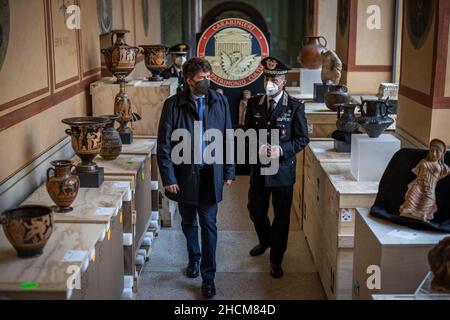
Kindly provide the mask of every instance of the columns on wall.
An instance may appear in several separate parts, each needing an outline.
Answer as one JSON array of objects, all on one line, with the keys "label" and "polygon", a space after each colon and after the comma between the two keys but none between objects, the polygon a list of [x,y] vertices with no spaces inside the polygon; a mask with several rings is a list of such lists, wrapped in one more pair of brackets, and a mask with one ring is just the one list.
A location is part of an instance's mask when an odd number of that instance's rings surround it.
[{"label": "columns on wall", "polygon": [[[450,52],[449,48],[450,34],[450,2],[446,0],[429,0],[422,9],[412,7],[416,1],[404,1],[404,19],[402,35],[403,42],[402,49],[402,58],[400,80],[400,92],[397,125],[398,134],[418,145],[427,146],[430,140],[434,138],[441,138],[450,146],[450,133],[448,129],[450,122]],[[410,10],[417,15],[409,15]]]},{"label": "columns on wall", "polygon": [[202,0],[188,0],[182,2],[182,20],[182,28],[183,32],[182,33],[183,39],[189,43],[190,47],[190,55],[191,57],[196,55],[195,49],[197,41],[196,34],[200,32],[202,17]]},{"label": "columns on wall", "polygon": [[393,55],[394,43],[395,0],[338,0],[338,6],[336,44],[336,51],[343,61],[344,67],[342,82],[346,83],[352,93],[361,94],[373,94],[377,92],[380,83],[385,82],[392,82]]},{"label": "columns on wall", "polygon": [[337,16],[337,8],[338,0],[308,0],[306,3],[306,10],[307,14],[306,25],[306,35],[316,35],[323,36],[327,39],[328,45],[328,49],[335,50],[336,46],[336,38]]}]

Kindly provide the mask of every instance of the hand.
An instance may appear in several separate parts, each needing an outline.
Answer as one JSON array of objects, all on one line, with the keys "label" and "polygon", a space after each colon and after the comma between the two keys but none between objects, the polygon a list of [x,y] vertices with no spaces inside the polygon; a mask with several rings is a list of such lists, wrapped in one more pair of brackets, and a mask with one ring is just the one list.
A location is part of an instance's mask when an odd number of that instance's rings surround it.
[{"label": "hand", "polygon": [[270,146],[270,148],[268,150],[268,157],[272,159],[272,160],[276,160],[280,158],[282,153],[281,148],[280,146]]},{"label": "hand", "polygon": [[180,189],[178,185],[176,184],[174,185],[166,186],[165,189],[166,190],[170,193],[175,194],[177,194]]},{"label": "hand", "polygon": [[266,144],[262,145],[261,145],[259,149],[259,155],[263,157],[269,157],[269,153],[270,145]]},{"label": "hand", "polygon": [[231,180],[225,180],[224,183],[225,186],[231,186],[231,185],[233,181]]}]

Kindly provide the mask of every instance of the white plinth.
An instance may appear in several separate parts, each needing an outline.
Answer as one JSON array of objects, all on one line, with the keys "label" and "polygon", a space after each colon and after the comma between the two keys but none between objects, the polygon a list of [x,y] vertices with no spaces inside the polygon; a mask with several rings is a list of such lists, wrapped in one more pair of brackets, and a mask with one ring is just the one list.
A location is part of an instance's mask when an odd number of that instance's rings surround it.
[{"label": "white plinth", "polygon": [[352,138],[351,165],[351,172],[357,181],[380,181],[385,171],[387,166],[396,152],[400,150],[401,146],[401,141],[392,135],[386,134],[381,135],[379,138],[374,139],[365,134],[363,135],[353,135]]},{"label": "white plinth", "polygon": [[314,91],[314,84],[317,83],[322,83],[321,74],[321,69],[312,69],[314,70],[301,68],[300,71],[300,88],[301,94],[313,95]]}]

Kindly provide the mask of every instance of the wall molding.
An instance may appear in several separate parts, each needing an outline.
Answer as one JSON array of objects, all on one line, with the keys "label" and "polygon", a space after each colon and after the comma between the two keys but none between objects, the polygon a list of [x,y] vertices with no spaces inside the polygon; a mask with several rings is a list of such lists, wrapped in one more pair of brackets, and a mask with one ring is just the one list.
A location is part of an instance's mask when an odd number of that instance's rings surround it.
[{"label": "wall molding", "polygon": [[349,72],[381,72],[392,73],[393,65],[360,65],[356,64],[356,44],[357,40],[358,6],[358,0],[350,0],[350,10],[347,29],[348,35],[348,63],[343,64],[343,70]]},{"label": "wall molding", "polygon": [[[447,58],[449,47],[448,43],[450,22],[450,3],[447,1],[437,0],[436,10],[435,14],[434,39],[431,82],[431,93],[424,93],[418,90],[402,84],[402,74],[400,78],[400,94],[431,109],[450,109],[450,97],[445,97],[445,87],[447,68]],[[407,35],[406,17],[403,21],[403,27],[402,42],[405,42],[405,38]],[[401,71],[403,67],[403,60],[404,52],[402,49],[402,65],[400,69]],[[403,10],[404,10],[403,14],[406,15],[406,5],[404,5]]]},{"label": "wall molding", "polygon": [[100,79],[100,75],[96,75],[96,76],[86,79],[81,82],[74,85],[68,88],[64,89],[42,99],[27,105],[19,109],[0,117],[0,132],[9,128],[40,113],[61,103],[83,92],[88,93],[89,87],[91,83]]}]

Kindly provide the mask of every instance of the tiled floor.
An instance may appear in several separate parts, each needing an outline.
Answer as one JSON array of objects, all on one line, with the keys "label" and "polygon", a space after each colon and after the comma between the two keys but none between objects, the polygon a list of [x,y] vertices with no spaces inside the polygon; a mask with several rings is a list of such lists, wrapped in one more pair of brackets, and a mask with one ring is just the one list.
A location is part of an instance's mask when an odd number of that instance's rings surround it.
[{"label": "tiled floor", "polygon": [[[216,299],[243,300],[254,299],[258,300],[273,299],[325,299],[324,293],[318,276],[315,270],[309,249],[293,213],[291,220],[291,228],[288,247],[283,264],[285,274],[283,278],[275,280],[269,274],[269,253],[257,258],[250,257],[248,252],[258,241],[246,207],[247,200],[248,178],[240,177],[232,186],[225,191],[224,200],[220,206],[218,220],[219,233],[218,238],[216,286],[217,290]],[[145,299],[182,300],[201,299],[201,278],[193,280],[185,278],[183,271],[187,263],[187,255],[184,236],[181,230],[179,217],[177,217],[173,228],[163,229],[154,243],[154,247],[150,262],[146,265],[141,282],[140,291],[136,298],[140,300]]]}]

